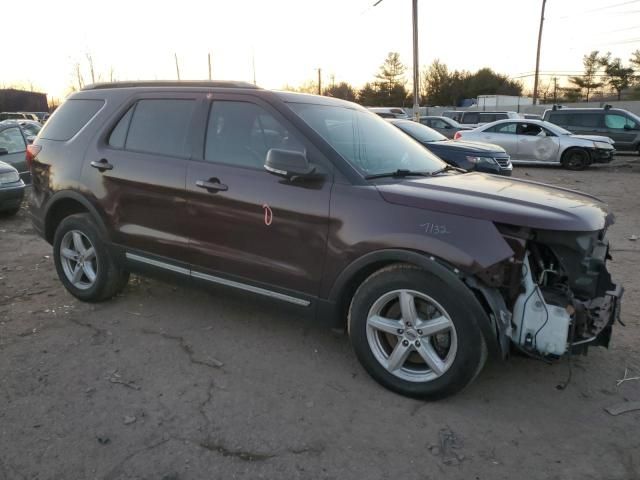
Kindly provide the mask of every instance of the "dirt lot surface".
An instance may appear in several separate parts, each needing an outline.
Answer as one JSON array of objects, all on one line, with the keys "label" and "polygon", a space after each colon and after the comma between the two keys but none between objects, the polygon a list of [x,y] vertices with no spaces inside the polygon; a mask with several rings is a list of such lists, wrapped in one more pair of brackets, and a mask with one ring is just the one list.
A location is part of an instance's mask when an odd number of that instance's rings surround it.
[{"label": "dirt lot surface", "polygon": [[194,290],[135,277],[120,297],[98,305],[82,304],[67,293],[57,279],[49,245],[35,236],[23,211],[16,217],[0,221],[0,479],[155,479],[160,480],[253,478],[414,479],[640,479],[640,411],[613,416],[604,409],[623,402],[640,400],[640,380],[629,380],[617,386],[617,379],[640,376],[640,241],[629,240],[640,233],[640,158],[622,156],[611,165],[575,173],[558,169],[516,168],[515,176],[562,185],[595,194],[609,202],[618,219],[608,233],[613,245],[611,268],[615,279],[626,286],[623,319],[627,327],[616,326],[610,350],[592,348],[588,356],[574,357],[571,381],[565,390],[558,389],[570,373],[566,361],[551,365],[516,356],[505,364],[490,364],[471,387],[453,398],[429,404],[391,394],[371,380],[357,363],[345,336],[311,326],[274,305],[251,298]]}]

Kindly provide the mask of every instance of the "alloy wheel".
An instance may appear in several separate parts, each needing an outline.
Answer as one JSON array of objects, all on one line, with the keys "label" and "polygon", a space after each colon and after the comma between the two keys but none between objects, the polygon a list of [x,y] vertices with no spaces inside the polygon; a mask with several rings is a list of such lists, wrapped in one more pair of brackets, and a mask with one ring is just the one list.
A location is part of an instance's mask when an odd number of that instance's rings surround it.
[{"label": "alloy wheel", "polygon": [[60,244],[60,260],[65,275],[68,281],[76,288],[82,290],[86,290],[92,287],[96,282],[98,271],[98,264],[95,249],[88,237],[79,230],[70,230],[64,235]]},{"label": "alloy wheel", "polygon": [[458,346],[455,326],[448,314],[440,304],[426,294],[414,290],[402,289],[388,292],[376,300],[369,311],[366,324],[368,344],[376,360],[389,372],[399,378],[413,382],[428,382],[440,377],[449,369],[454,362]]}]

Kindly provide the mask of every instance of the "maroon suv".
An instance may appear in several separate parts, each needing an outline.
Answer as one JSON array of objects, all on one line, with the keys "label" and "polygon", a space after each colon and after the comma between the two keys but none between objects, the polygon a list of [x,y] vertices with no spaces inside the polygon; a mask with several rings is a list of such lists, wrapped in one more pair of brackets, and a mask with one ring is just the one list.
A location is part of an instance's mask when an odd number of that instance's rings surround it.
[{"label": "maroon suv", "polygon": [[610,253],[604,232],[614,220],[606,205],[593,196],[531,182],[453,169],[393,126],[356,104],[325,97],[263,90],[239,82],[137,82],[91,86],[71,96],[52,116],[28,152],[33,181],[30,210],[36,230],[53,246],[55,265],[61,281],[74,296],[85,301],[106,301],[124,288],[131,272],[161,274],[197,284],[219,285],[284,302],[328,325],[347,327],[357,357],[371,376],[388,388],[407,395],[434,399],[458,392],[480,372],[488,354],[504,359],[512,347],[536,358],[554,359],[597,345],[608,345],[622,290],[613,283],[605,265]]}]

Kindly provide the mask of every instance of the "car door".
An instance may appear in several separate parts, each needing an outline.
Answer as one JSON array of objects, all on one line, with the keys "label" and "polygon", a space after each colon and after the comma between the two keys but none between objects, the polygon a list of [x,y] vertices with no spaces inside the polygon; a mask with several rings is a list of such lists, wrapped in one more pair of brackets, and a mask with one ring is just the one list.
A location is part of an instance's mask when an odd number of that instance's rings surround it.
[{"label": "car door", "polygon": [[518,141],[517,154],[517,159],[522,160],[541,162],[559,162],[558,154],[560,145],[558,137],[550,131],[539,125],[531,123],[517,123],[517,137]]},{"label": "car door", "polygon": [[[202,119],[202,151],[189,164],[186,187],[188,196],[187,214],[190,225],[192,275],[205,281],[227,284],[239,288],[263,293],[296,303],[305,304],[304,298],[318,295],[327,241],[330,195],[332,184],[332,169],[321,154],[298,133],[293,126],[270,105],[253,95],[215,94]],[[265,155],[272,148],[305,152],[309,160],[322,176],[312,181],[287,180],[264,170]]]},{"label": "car door", "polygon": [[491,143],[501,146],[513,159],[518,159],[517,155],[518,145],[516,132],[517,130],[517,122],[508,122],[490,126],[481,131],[477,135],[479,140],[484,142]]},{"label": "car door", "polygon": [[619,150],[635,150],[636,145],[634,144],[640,131],[640,126],[632,119],[620,113],[605,113],[604,119],[606,131],[603,135],[610,137],[615,141],[615,148]]},{"label": "car door", "polygon": [[95,200],[107,214],[106,219],[113,234],[113,242],[125,247],[128,260],[146,263],[158,262],[163,259],[183,262],[187,260],[189,245],[186,229],[185,214],[186,210],[185,183],[188,158],[192,149],[191,134],[193,130],[190,126],[198,103],[204,101],[201,94],[158,93],[154,94],[140,94],[132,99],[113,120],[113,126],[88,150],[83,173],[84,182],[95,195]]},{"label": "car door", "polygon": [[31,183],[31,177],[26,162],[26,141],[18,125],[0,130],[0,160],[11,165],[18,170],[21,178],[27,184]]}]

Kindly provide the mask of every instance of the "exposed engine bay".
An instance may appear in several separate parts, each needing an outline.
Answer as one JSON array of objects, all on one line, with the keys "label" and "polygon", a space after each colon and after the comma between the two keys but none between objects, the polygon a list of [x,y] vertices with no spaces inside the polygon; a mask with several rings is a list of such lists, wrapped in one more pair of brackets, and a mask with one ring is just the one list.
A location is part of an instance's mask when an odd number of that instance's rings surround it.
[{"label": "exposed engine bay", "polygon": [[[564,232],[535,230],[501,225],[499,228],[514,251],[514,257],[483,272],[480,278],[489,288],[480,288],[493,312],[499,342],[505,356],[510,343],[523,352],[539,358],[552,359],[568,353],[586,353],[589,345],[600,345],[608,347],[613,324],[620,314],[620,300],[624,289],[613,284],[605,262],[610,259],[608,242],[605,238],[605,230],[594,232]],[[495,293],[496,287],[499,292],[500,300]],[[488,294],[492,290],[494,295]]]}]

